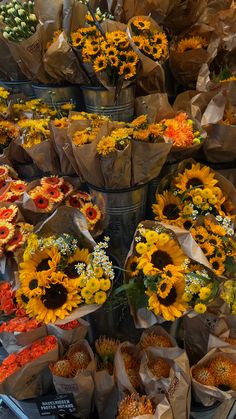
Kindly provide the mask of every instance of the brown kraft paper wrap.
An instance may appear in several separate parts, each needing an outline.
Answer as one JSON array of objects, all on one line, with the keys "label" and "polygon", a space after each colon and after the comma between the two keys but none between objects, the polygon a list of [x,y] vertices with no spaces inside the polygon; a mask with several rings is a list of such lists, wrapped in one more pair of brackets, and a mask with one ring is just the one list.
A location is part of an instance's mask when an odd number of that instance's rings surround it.
[{"label": "brown kraft paper wrap", "polygon": [[124,361],[122,355],[122,349],[124,348],[128,348],[130,354],[131,352],[133,357],[134,358],[140,361],[141,360],[140,353],[138,347],[131,343],[127,341],[120,344],[116,353],[114,360],[114,367],[115,377],[119,393],[119,400],[123,399],[127,394],[138,393],[137,392],[131,383],[127,374]]},{"label": "brown kraft paper wrap", "polygon": [[[189,364],[186,352],[179,348],[159,348],[150,348],[143,352],[140,368],[140,374],[147,396],[157,403],[162,399],[164,392],[169,402],[175,418],[182,419],[188,419],[190,414],[191,394],[191,383],[189,371]],[[161,358],[165,360],[170,366],[170,376],[167,378],[156,379],[148,367],[148,361],[150,357],[154,360]]]},{"label": "brown kraft paper wrap", "polygon": [[227,347],[234,348],[236,351],[236,343],[234,344],[230,344],[230,343],[225,341],[226,338],[233,337],[230,330],[227,330],[227,331],[223,333],[219,336],[211,335],[211,334],[209,335],[208,348],[207,352],[211,351],[213,348],[217,348],[222,347],[222,348]]},{"label": "brown kraft paper wrap", "polygon": [[[159,62],[152,59],[143,54],[136,46],[132,39],[133,34],[132,32],[131,25],[134,18],[133,18],[128,22],[127,29],[127,33],[131,43],[133,49],[139,56],[142,63],[142,68],[140,73],[138,74],[137,83],[146,94],[154,93],[159,92],[165,92],[165,74],[164,70],[162,66]],[[151,30],[161,30],[155,21],[151,18],[147,16],[142,16],[151,21]]]},{"label": "brown kraft paper wrap", "polygon": [[53,375],[53,381],[57,394],[73,393],[78,410],[78,416],[82,418],[89,416],[91,409],[94,390],[93,375],[96,366],[93,353],[88,343],[84,340],[72,346],[68,354],[73,350],[76,350],[77,344],[81,348],[81,344],[89,353],[91,360],[89,364],[85,370],[76,374],[74,378],[66,378],[60,377]]},{"label": "brown kraft paper wrap", "polygon": [[64,347],[67,346],[67,347],[78,342],[80,340],[84,339],[87,333],[89,327],[89,323],[82,319],[79,319],[79,326],[73,329],[69,330],[65,330],[61,328],[54,324],[49,324],[45,327],[47,327],[48,334],[53,335],[62,343]]},{"label": "brown kraft paper wrap", "polygon": [[[172,231],[175,235],[175,237],[182,249],[186,256],[187,257],[205,266],[210,270],[210,265],[200,247],[196,243],[193,239],[191,234],[187,230],[154,221],[143,221],[142,224],[144,228],[152,228],[156,226],[160,225]],[[142,328],[146,329],[158,323],[163,323],[164,319],[161,317],[157,317],[149,310],[145,307],[140,308],[136,309],[131,303],[130,305],[130,311],[134,321],[136,328]],[[136,232],[129,252],[126,261],[125,266],[134,253],[135,240]]]},{"label": "brown kraft paper wrap", "polygon": [[45,325],[42,325],[35,329],[27,332],[12,332],[12,333],[4,331],[0,333],[0,340],[4,348],[9,354],[13,352],[15,352],[22,348],[22,347],[30,345],[35,341],[44,337],[47,335],[47,330]]},{"label": "brown kraft paper wrap", "polygon": [[50,391],[52,383],[50,374],[48,366],[51,362],[56,362],[58,359],[58,344],[54,349],[48,352],[37,359],[27,364],[3,381],[0,385],[0,390],[1,394],[5,394],[13,397],[19,400],[29,399],[37,397],[47,393]]},{"label": "brown kraft paper wrap", "polygon": [[[205,406],[211,406],[217,401],[222,401],[229,400],[236,397],[236,391],[231,390],[227,391],[223,391],[216,387],[203,385],[196,381],[192,376],[192,372],[194,367],[191,368],[192,386],[193,394],[196,400],[201,403]],[[214,348],[203,357],[195,366],[204,366],[206,365],[217,356],[222,356],[231,360],[236,364],[236,355],[235,348],[231,347],[220,347],[218,348]]]},{"label": "brown kraft paper wrap", "polygon": [[0,65],[0,79],[6,81],[13,81],[22,80],[25,78],[19,67],[13,57],[7,45],[7,41],[4,39],[2,35],[0,35],[0,56],[5,58],[1,60]]},{"label": "brown kraft paper wrap", "polygon": [[44,55],[43,59],[44,67],[48,74],[53,78],[54,82],[60,83],[66,81],[73,84],[82,84],[86,83],[87,79],[83,75],[83,71],[80,67],[80,65],[71,47],[68,42],[65,32],[62,32],[58,37],[56,41],[48,48]]},{"label": "brown kraft paper wrap", "polygon": [[96,408],[98,412],[99,419],[115,419],[116,417],[118,398],[118,390],[115,381],[114,375],[110,375],[107,370],[103,370],[94,373],[94,399]]},{"label": "brown kraft paper wrap", "polygon": [[[51,121],[50,126],[50,127],[52,134],[52,141],[59,159],[60,169],[60,174],[64,176],[74,176],[76,173],[73,164],[72,160],[72,156],[68,157],[65,151],[65,150],[68,145],[70,146],[70,141],[67,135],[67,128],[57,128]],[[75,166],[75,161],[74,164]]]},{"label": "brown kraft paper wrap", "polygon": [[108,5],[109,9],[114,15],[117,21],[122,19],[126,22],[134,16],[139,16],[143,15],[148,16],[150,13],[155,16],[156,19],[161,20],[168,14],[174,5],[174,0],[146,0],[145,2],[141,2],[138,0],[108,0]]}]

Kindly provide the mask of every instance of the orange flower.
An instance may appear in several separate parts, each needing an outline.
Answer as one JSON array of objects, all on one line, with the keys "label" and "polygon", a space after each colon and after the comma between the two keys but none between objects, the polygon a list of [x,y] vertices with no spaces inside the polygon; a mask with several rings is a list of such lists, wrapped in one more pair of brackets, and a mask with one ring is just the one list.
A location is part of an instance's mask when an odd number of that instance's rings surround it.
[{"label": "orange flower", "polygon": [[98,207],[98,206],[91,203],[86,203],[81,209],[81,211],[87,219],[88,223],[93,225],[97,223],[101,218],[101,212]]},{"label": "orange flower", "polygon": [[53,205],[47,197],[45,197],[43,193],[38,193],[38,194],[34,196],[33,200],[37,208],[45,212],[50,212],[52,210],[53,206]]},{"label": "orange flower", "polygon": [[65,195],[66,195],[70,194],[73,190],[73,186],[68,182],[66,182],[64,181],[62,185],[60,187],[61,192]]},{"label": "orange flower", "polygon": [[70,330],[80,327],[80,324],[78,320],[75,320],[71,321],[63,325],[59,325],[58,327],[64,330]]},{"label": "orange flower", "polygon": [[15,195],[21,195],[25,192],[27,185],[27,183],[23,181],[19,180],[18,181],[14,181],[10,183],[10,191]]},{"label": "orange flower", "polygon": [[1,220],[5,220],[9,222],[13,220],[17,213],[18,209],[16,206],[12,205],[9,207],[4,207],[0,208],[0,218]]},{"label": "orange flower", "polygon": [[61,192],[60,188],[52,186],[44,186],[42,189],[42,193],[45,193],[46,197],[53,201],[53,202],[57,202],[57,203],[62,201],[63,197],[63,193]]},{"label": "orange flower", "polygon": [[49,177],[45,177],[41,179],[41,185],[43,186],[47,186],[58,187],[62,185],[63,183],[63,178],[59,178],[58,176],[53,176]]},{"label": "orange flower", "polygon": [[8,242],[6,245],[6,250],[10,252],[13,252],[24,243],[26,238],[22,232],[19,226],[16,226],[16,228],[13,236]]}]

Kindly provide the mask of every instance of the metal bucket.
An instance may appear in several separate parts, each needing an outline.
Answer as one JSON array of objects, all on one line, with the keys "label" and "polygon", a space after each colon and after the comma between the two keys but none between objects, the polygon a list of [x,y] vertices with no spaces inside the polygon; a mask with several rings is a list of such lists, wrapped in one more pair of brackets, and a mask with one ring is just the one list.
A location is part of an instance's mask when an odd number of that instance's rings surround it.
[{"label": "metal bucket", "polygon": [[74,104],[76,110],[81,111],[83,106],[82,105],[82,98],[81,91],[79,85],[66,85],[62,86],[52,85],[47,85],[33,84],[32,86],[35,93],[36,98],[42,99],[46,104],[51,105],[55,105],[59,106],[69,102]]},{"label": "metal bucket", "polygon": [[217,411],[221,404],[218,400],[217,402],[212,405],[213,406],[206,407],[201,404],[195,403],[192,404],[191,410],[190,419],[212,419],[217,413]]},{"label": "metal bucket", "polygon": [[95,202],[97,202],[100,208],[104,208],[105,216],[105,224],[104,235],[109,236],[110,238],[110,246],[109,246],[111,253],[117,257],[121,263],[123,263],[129,250],[133,237],[134,233],[139,222],[145,219],[146,215],[146,206],[148,186],[147,184],[124,190],[105,190],[88,185],[91,194]]},{"label": "metal bucket", "polygon": [[84,100],[85,107],[85,111],[89,113],[95,113],[104,115],[110,117],[116,121],[121,121],[128,122],[132,120],[134,116],[134,86],[130,85],[129,87],[122,89],[116,101],[115,98],[115,88],[113,91],[109,91],[103,88],[99,87],[93,87],[81,86]]},{"label": "metal bucket", "polygon": [[155,197],[157,188],[159,185],[162,178],[175,171],[178,166],[178,163],[166,163],[163,167],[158,177],[149,182],[148,190],[147,209],[147,218],[150,219],[154,219],[154,215],[152,209],[152,205],[156,202],[156,198]]},{"label": "metal bucket", "polygon": [[11,82],[0,80],[0,85],[5,88],[11,92],[11,94],[20,94],[18,93],[24,94],[24,96],[28,99],[33,99],[35,96],[34,90],[33,90],[31,81],[9,81]]}]

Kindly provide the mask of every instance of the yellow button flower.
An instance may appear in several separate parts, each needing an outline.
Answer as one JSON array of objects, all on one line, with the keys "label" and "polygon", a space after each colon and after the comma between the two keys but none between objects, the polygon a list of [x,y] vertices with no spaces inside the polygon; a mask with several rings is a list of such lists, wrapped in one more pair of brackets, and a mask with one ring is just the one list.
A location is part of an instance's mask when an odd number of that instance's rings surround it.
[{"label": "yellow button flower", "polygon": [[198,313],[201,314],[205,313],[207,308],[205,304],[199,303],[194,306],[194,310]]},{"label": "yellow button flower", "polygon": [[198,206],[199,205],[201,205],[203,201],[202,197],[199,195],[197,195],[193,197],[193,203]]},{"label": "yellow button flower", "polygon": [[148,249],[146,244],[141,242],[136,245],[136,249],[137,253],[141,255],[142,254],[146,253]]},{"label": "yellow button flower", "polygon": [[94,296],[94,300],[96,304],[102,304],[107,300],[107,296],[105,292],[104,291],[101,291],[97,292]]},{"label": "yellow button flower", "polygon": [[108,279],[101,279],[100,282],[100,289],[104,291],[108,291],[111,287],[111,281]]},{"label": "yellow button flower", "polygon": [[88,280],[86,287],[92,294],[96,293],[100,288],[100,281],[96,278],[92,278]]},{"label": "yellow button flower", "polygon": [[201,300],[205,300],[209,298],[211,294],[211,289],[207,287],[202,287],[199,293],[199,296]]}]

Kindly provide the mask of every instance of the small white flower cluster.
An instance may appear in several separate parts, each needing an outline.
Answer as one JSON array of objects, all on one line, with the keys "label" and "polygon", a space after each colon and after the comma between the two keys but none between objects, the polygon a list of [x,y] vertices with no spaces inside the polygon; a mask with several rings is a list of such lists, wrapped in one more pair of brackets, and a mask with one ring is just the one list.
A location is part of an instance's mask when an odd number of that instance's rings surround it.
[{"label": "small white flower cluster", "polygon": [[81,275],[85,273],[86,268],[86,264],[84,263],[79,263],[75,266],[76,272],[77,270],[78,275]]},{"label": "small white flower cluster", "polygon": [[234,234],[233,222],[232,221],[230,218],[231,217],[223,217],[219,215],[217,217],[216,215],[216,220],[220,223],[225,230],[228,235],[233,236]]},{"label": "small white flower cluster", "polygon": [[105,249],[109,248],[108,247],[108,244],[109,238],[105,237],[103,242],[98,243],[94,248],[94,249],[91,256],[91,264],[87,267],[89,267],[89,269],[87,273],[92,276],[94,276],[94,270],[97,268],[102,268],[106,278],[113,280],[115,275],[114,272],[112,263],[109,259],[108,255],[106,253]]},{"label": "small white flower cluster", "polygon": [[41,251],[56,246],[62,255],[66,256],[74,254],[78,247],[78,241],[68,234],[63,234],[63,235],[56,238],[55,236],[45,237],[47,238],[43,237],[38,239],[38,246]]},{"label": "small white flower cluster", "polygon": [[3,31],[3,37],[9,40],[14,41],[21,41],[30,37],[36,30],[37,23],[38,23],[36,15],[34,13],[34,1],[28,1],[22,2],[19,0],[12,0],[11,2],[4,4],[0,6],[0,18],[6,25]]}]

